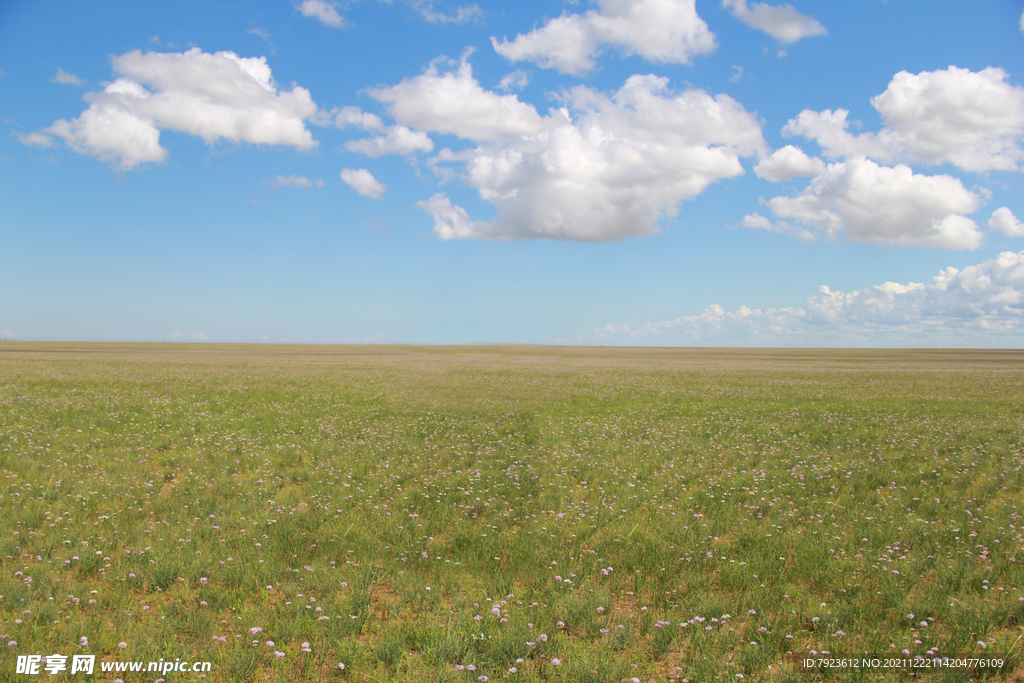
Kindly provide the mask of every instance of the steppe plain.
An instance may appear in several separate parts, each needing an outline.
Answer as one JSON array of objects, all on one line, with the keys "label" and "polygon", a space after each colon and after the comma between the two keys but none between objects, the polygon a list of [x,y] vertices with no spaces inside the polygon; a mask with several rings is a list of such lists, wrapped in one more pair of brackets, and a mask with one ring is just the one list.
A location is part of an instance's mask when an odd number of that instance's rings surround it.
[{"label": "steppe plain", "polygon": [[[18,654],[88,654],[107,661],[182,659],[212,662],[206,681],[713,681],[900,680],[911,675],[893,670],[799,672],[790,655],[914,657],[999,654],[1007,661],[1000,672],[917,671],[929,680],[1024,679],[1024,351],[695,349],[31,343],[0,341],[0,669],[12,680]],[[202,680],[194,673],[171,673],[167,683]],[[119,674],[125,681],[153,680],[154,674]]]}]

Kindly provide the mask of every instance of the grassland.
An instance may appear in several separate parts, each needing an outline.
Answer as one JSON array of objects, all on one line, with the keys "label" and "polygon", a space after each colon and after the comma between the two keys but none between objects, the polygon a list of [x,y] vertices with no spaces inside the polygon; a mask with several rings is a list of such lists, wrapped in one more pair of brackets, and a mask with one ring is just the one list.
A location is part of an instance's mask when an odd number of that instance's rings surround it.
[{"label": "grassland", "polygon": [[[896,680],[903,673],[797,673],[785,653],[955,655],[999,652],[1018,658],[995,677],[1019,680],[1024,619],[1024,352],[835,351],[42,344],[0,342],[0,639],[0,680],[13,679],[17,654],[97,654],[101,660],[209,659],[208,681],[529,681]],[[964,674],[945,670],[929,680],[962,680]],[[197,674],[171,673],[167,682],[200,680]],[[127,683],[155,676],[119,674]]]}]

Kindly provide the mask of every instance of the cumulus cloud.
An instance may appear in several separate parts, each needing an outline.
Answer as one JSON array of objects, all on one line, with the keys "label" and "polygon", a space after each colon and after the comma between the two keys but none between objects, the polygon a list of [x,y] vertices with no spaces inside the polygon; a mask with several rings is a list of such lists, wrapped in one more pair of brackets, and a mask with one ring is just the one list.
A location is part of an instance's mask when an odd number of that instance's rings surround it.
[{"label": "cumulus cloud", "polygon": [[734,16],[750,27],[763,31],[783,43],[794,43],[805,37],[828,34],[827,29],[815,19],[800,13],[789,4],[778,6],[755,2],[749,7],[746,0],[722,0],[722,6],[729,8]]},{"label": "cumulus cloud", "polygon": [[494,140],[506,135],[529,135],[538,133],[542,127],[542,119],[532,106],[522,102],[514,95],[501,95],[484,89],[473,76],[467,53],[454,71],[441,72],[443,66],[455,66],[449,60],[442,58],[433,61],[425,73],[392,86],[368,90],[370,96],[386,105],[389,113],[398,123],[423,130],[454,134],[462,138],[475,141]]},{"label": "cumulus cloud", "polygon": [[306,151],[317,146],[304,122],[316,113],[317,108],[307,89],[297,86],[288,91],[277,89],[265,58],[241,58],[232,52],[204,53],[197,47],[183,53],[144,53],[138,50],[113,58],[114,70],[122,75],[100,92],[87,94],[84,99],[91,104],[77,119],[57,121],[37,135],[60,137],[75,151],[97,157],[127,171],[143,163],[164,161],[168,151],[159,144],[160,129],[165,129],[201,137],[209,145],[221,140],[290,146]]},{"label": "cumulus cloud", "polygon": [[598,339],[634,343],[670,343],[818,345],[831,343],[871,346],[903,345],[916,346],[994,346],[1019,345],[1024,340],[1024,252],[1001,252],[997,257],[960,270],[951,267],[940,272],[930,283],[902,283],[889,282],[848,293],[832,291],[825,285],[798,307],[780,308],[742,306],[732,313],[715,304],[705,309],[701,314],[640,325],[609,325],[594,331]]},{"label": "cumulus cloud", "polygon": [[362,111],[359,107],[353,106],[347,106],[338,110],[334,119],[336,124],[339,129],[343,129],[348,126],[353,126],[370,131],[380,131],[385,129],[385,125],[378,115]]},{"label": "cumulus cloud", "polygon": [[564,106],[535,121],[539,131],[532,134],[508,135],[457,154],[444,149],[431,163],[464,162],[463,181],[499,210],[491,222],[473,221],[465,210],[442,193],[419,205],[434,217],[436,234],[445,239],[453,237],[510,240],[534,238],[586,241],[613,241],[632,236],[657,234],[659,219],[677,216],[679,203],[700,193],[713,181],[743,174],[740,157],[762,153],[764,144],[757,118],[727,95],[713,96],[695,89],[672,93],[665,77],[632,75],[618,91],[609,95],[580,85],[562,94]]},{"label": "cumulus cloud", "polygon": [[437,193],[428,200],[418,202],[417,207],[431,214],[435,222],[434,233],[445,241],[454,238],[472,239],[481,237],[488,234],[490,227],[485,221],[474,221],[463,207],[453,204],[445,193]]},{"label": "cumulus cloud", "polygon": [[433,3],[426,0],[412,0],[411,5],[425,20],[431,23],[451,24],[458,24],[463,23],[481,18],[483,13],[480,7],[476,4],[457,7],[456,11],[450,14],[439,11],[434,8]]},{"label": "cumulus cloud", "polygon": [[796,146],[788,145],[775,151],[770,156],[763,159],[755,166],[754,171],[756,175],[772,182],[778,182],[800,177],[809,177],[819,175],[825,171],[825,163],[817,157],[810,157]]},{"label": "cumulus cloud", "polygon": [[1007,83],[1008,74],[1000,68],[990,67],[978,72],[952,66],[946,70],[913,74],[904,71],[896,74],[885,91],[871,100],[895,138],[898,146],[905,150],[909,159],[932,164],[948,161],[968,171],[1017,170],[1017,164],[1024,156],[1020,144],[1024,128],[1024,88]]},{"label": "cumulus cloud", "polygon": [[364,153],[368,156],[375,157],[391,154],[409,155],[418,152],[429,152],[433,150],[433,142],[425,132],[412,130],[404,125],[387,126],[377,115],[362,111],[359,107],[349,106],[339,110],[334,118],[337,127],[343,129],[348,126],[353,126],[366,131],[381,133],[374,137],[346,142],[345,147],[351,151]]},{"label": "cumulus cloud", "polygon": [[59,67],[52,81],[57,83],[74,85],[79,86],[83,84],[83,80],[79,77],[66,71]]},{"label": "cumulus cloud", "polygon": [[[1024,155],[1024,89],[1010,84],[1004,70],[990,67],[977,72],[952,66],[943,71],[895,74],[884,93],[871,99],[872,106],[880,113],[885,124],[879,132],[851,133],[847,110],[803,111],[784,126],[783,135],[798,135],[817,141],[825,156],[846,161],[827,166],[798,197],[776,197],[766,203],[782,221],[774,222],[756,213],[742,219],[745,227],[791,233],[805,239],[836,236],[842,231],[848,240],[955,249],[974,249],[981,245],[983,234],[975,222],[965,216],[980,208],[979,196],[966,190],[960,181],[947,175],[915,175],[906,165],[880,166],[870,159],[888,162],[903,160],[931,164],[950,163],[968,171],[1017,170]],[[755,173],[769,179],[784,179],[790,168],[812,169],[794,147],[786,164],[782,149],[758,164]],[[988,222],[988,228],[1013,234],[1019,224],[1000,209]]]},{"label": "cumulus cloud", "polygon": [[113,165],[121,170],[130,170],[143,163],[164,161],[168,151],[159,144],[160,131],[151,119],[141,117],[132,112],[129,106],[119,106],[119,100],[134,101],[146,96],[141,86],[130,84],[119,79],[93,98],[91,106],[77,118],[70,121],[62,119],[57,121],[50,127],[35,134],[45,136],[49,134],[62,138],[68,146],[77,152],[94,156]]},{"label": "cumulus cloud", "polygon": [[692,57],[713,51],[716,47],[715,36],[696,12],[695,0],[595,0],[599,8],[580,14],[565,14],[526,34],[518,34],[513,41],[491,39],[494,49],[509,61],[530,61],[544,68],[554,68],[563,73],[580,75],[594,68],[596,58],[606,46],[617,48],[625,55],[637,55],[651,62],[689,64]]},{"label": "cumulus cloud", "polygon": [[1024,237],[1024,225],[1015,216],[1008,207],[1001,207],[993,212],[987,224],[987,228],[1001,232],[1011,237]]},{"label": "cumulus cloud", "polygon": [[[814,178],[809,186],[795,197],[777,197],[766,202],[776,216],[796,222],[802,231],[798,236],[835,238],[842,234],[849,241],[954,249],[976,249],[982,244],[983,234],[975,222],[964,215],[975,212],[980,206],[980,197],[965,188],[959,179],[946,175],[928,176],[914,173],[906,166],[884,167],[862,157],[830,164],[823,173]],[[744,227],[790,231],[789,223],[772,224],[759,214],[744,218]]]},{"label": "cumulus cloud", "polygon": [[342,180],[360,194],[371,199],[379,199],[386,189],[386,185],[381,183],[366,169],[350,169],[346,168],[341,171],[340,176]]},{"label": "cumulus cloud", "polygon": [[952,66],[945,70],[912,74],[904,71],[896,74],[883,93],[871,99],[871,104],[881,115],[886,126],[877,133],[854,135],[848,131],[847,110],[815,112],[805,109],[782,129],[785,135],[801,135],[818,142],[826,156],[839,158],[863,155],[883,161],[897,159],[934,164],[949,162],[967,171],[1016,170],[1024,155],[1021,144],[1024,133],[1024,88],[1009,84],[1007,73],[1001,69],[990,67],[978,72]]},{"label": "cumulus cloud", "polygon": [[371,157],[376,157],[393,154],[408,155],[418,152],[431,152],[434,146],[432,141],[427,134],[421,131],[414,131],[403,125],[395,125],[387,127],[384,134],[365,139],[348,141],[344,144],[348,150],[365,154]]},{"label": "cumulus cloud", "polygon": [[286,176],[279,175],[265,180],[277,189],[283,187],[306,188],[323,187],[325,182],[321,179],[314,182],[303,176],[294,175]]},{"label": "cumulus cloud", "polygon": [[345,20],[339,13],[333,4],[324,0],[304,0],[296,7],[304,16],[314,18],[326,26],[334,28],[341,28],[345,26]]},{"label": "cumulus cloud", "polygon": [[800,135],[817,142],[826,156],[834,158],[865,156],[884,161],[891,159],[895,152],[891,133],[884,131],[881,136],[871,133],[853,134],[849,132],[848,111],[843,109],[818,111],[804,110],[795,118],[789,120],[782,130],[783,135],[788,136]]}]

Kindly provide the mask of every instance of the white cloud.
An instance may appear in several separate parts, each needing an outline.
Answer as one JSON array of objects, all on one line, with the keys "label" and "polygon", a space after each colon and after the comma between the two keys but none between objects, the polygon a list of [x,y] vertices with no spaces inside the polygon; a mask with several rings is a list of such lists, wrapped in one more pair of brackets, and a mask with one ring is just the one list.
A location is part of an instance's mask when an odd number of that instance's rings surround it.
[{"label": "white cloud", "polygon": [[73,150],[95,156],[123,170],[131,169],[142,163],[165,160],[168,151],[159,144],[160,129],[165,129],[201,137],[208,145],[222,140],[289,146],[305,150],[318,146],[303,122],[316,113],[317,108],[306,89],[295,85],[290,91],[278,91],[265,58],[241,58],[232,52],[204,53],[197,47],[183,53],[143,53],[138,50],[113,58],[114,69],[122,76],[99,92],[86,94],[85,99],[91,106],[78,117],[70,121],[62,119],[37,134],[61,137]]},{"label": "white cloud", "polygon": [[[677,216],[679,202],[700,194],[713,181],[743,174],[739,158],[763,152],[764,144],[757,118],[727,95],[713,96],[695,89],[672,94],[665,78],[636,75],[610,96],[580,85],[563,94],[565,106],[536,121],[537,133],[506,136],[458,154],[444,149],[431,163],[465,162],[462,180],[499,209],[492,222],[473,221],[465,210],[440,193],[419,206],[434,216],[436,234],[445,239],[453,237],[511,240],[534,238],[586,241],[613,241],[632,236],[657,234],[659,219]],[[474,129],[473,122],[467,119],[460,126]]]},{"label": "white cloud", "polygon": [[45,134],[38,132],[34,132],[27,134],[22,134],[18,132],[11,133],[23,144],[28,145],[33,145],[43,147],[53,147],[55,143],[51,137]]},{"label": "white cloud", "polygon": [[800,177],[809,177],[819,175],[825,171],[825,163],[817,157],[810,157],[801,150],[790,144],[777,150],[771,155],[763,159],[755,166],[754,171],[756,175],[772,182],[778,182]]},{"label": "white cloud", "polygon": [[433,143],[427,134],[421,131],[415,131],[403,125],[386,126],[380,118],[374,114],[362,111],[359,107],[350,106],[339,109],[334,119],[338,128],[342,129],[351,125],[367,131],[383,133],[374,137],[346,142],[345,147],[351,151],[360,152],[372,157],[393,154],[407,155],[419,152],[429,152],[433,150]]},{"label": "white cloud", "polygon": [[[772,211],[780,218],[794,221],[808,230],[803,236],[836,238],[842,233],[849,241],[954,249],[977,249],[981,244],[984,235],[972,219],[964,217],[980,208],[980,197],[964,188],[959,179],[946,175],[931,176],[914,174],[908,166],[884,167],[862,157],[832,164],[796,197],[776,197],[767,202]],[[744,218],[744,227],[790,231],[787,223],[769,227],[760,215]]]},{"label": "white cloud", "polygon": [[748,7],[746,0],[722,0],[722,6],[729,8],[734,16],[749,26],[767,33],[777,40],[787,43],[794,43],[805,37],[828,34],[826,28],[815,19],[801,14],[789,4],[778,6],[757,2]]},{"label": "white cloud", "polygon": [[707,308],[701,314],[641,325],[609,325],[594,332],[599,339],[635,343],[691,343],[761,345],[838,345],[883,346],[890,345],[933,346],[1016,346],[1024,342],[1024,252],[1001,252],[997,257],[960,270],[951,267],[940,272],[929,284],[889,282],[849,293],[833,291],[824,285],[801,305],[789,308],[745,307],[729,313],[716,304]]},{"label": "white cloud", "polygon": [[63,69],[59,67],[52,81],[57,83],[74,85],[79,86],[83,84],[83,80],[79,77],[63,70]]},{"label": "white cloud", "polygon": [[279,175],[265,180],[276,188],[286,187],[305,188],[323,187],[325,182],[321,179],[314,182],[303,176],[294,175],[286,176]]},{"label": "white cloud", "polygon": [[768,218],[757,212],[751,214],[745,215],[741,222],[741,226],[745,228],[763,230],[780,234],[785,234],[796,237],[805,242],[810,242],[815,240],[819,236],[816,232],[800,225],[792,225],[786,222],[778,221],[774,223]]},{"label": "white cloud", "polygon": [[480,7],[476,4],[457,7],[455,14],[448,14],[435,10],[432,2],[425,0],[412,0],[410,4],[427,22],[445,24],[449,23],[458,24],[481,18],[483,13]]},{"label": "white cloud", "polygon": [[362,111],[359,107],[352,106],[348,106],[340,109],[335,117],[335,123],[340,130],[350,125],[369,131],[380,131],[386,129],[382,120],[374,114]]},{"label": "white cloud", "polygon": [[977,73],[951,65],[947,70],[914,74],[898,72],[883,93],[871,99],[872,105],[881,115],[886,125],[879,133],[849,134],[846,110],[804,111],[788,122],[782,132],[787,135],[801,135],[818,142],[827,156],[838,158],[862,155],[885,161],[898,158],[930,164],[950,162],[967,171],[1016,170],[1024,155],[1021,144],[1024,133],[1024,88],[1009,84],[1006,72],[1001,69],[989,67]]},{"label": "white cloud", "polygon": [[360,194],[371,199],[379,199],[386,189],[386,185],[381,183],[366,169],[350,169],[346,168],[341,171],[340,176],[342,180]]},{"label": "white cloud", "polygon": [[499,83],[498,88],[506,92],[513,89],[520,90],[530,83],[530,75],[525,71],[518,69],[503,77]]},{"label": "white cloud", "polygon": [[659,63],[689,63],[692,57],[713,51],[716,46],[714,35],[696,12],[695,0],[595,0],[600,9],[580,14],[564,14],[527,34],[520,34],[512,41],[491,39],[494,49],[509,61],[531,61],[545,68],[555,68],[564,73],[581,74],[594,68],[596,58],[606,46],[619,48],[624,55],[637,55],[649,61]]},{"label": "white cloud", "polygon": [[1020,29],[1023,34],[1024,32],[1024,13],[1022,13],[1020,20]]},{"label": "white cloud", "polygon": [[123,170],[129,170],[143,163],[164,161],[168,151],[159,145],[160,132],[150,119],[140,117],[133,113],[128,106],[118,106],[120,99],[136,99],[142,95],[140,86],[136,92],[129,91],[120,79],[108,87],[93,100],[93,104],[77,118],[70,121],[62,119],[35,135],[51,134],[63,139],[67,145],[79,153],[92,155]]},{"label": "white cloud", "polygon": [[487,234],[491,227],[484,221],[474,221],[463,207],[453,204],[445,193],[437,193],[428,200],[418,202],[417,207],[431,214],[435,222],[434,233],[444,240],[455,238],[475,239]]},{"label": "white cloud", "polygon": [[1001,232],[1011,237],[1024,237],[1024,225],[1015,216],[1008,207],[1001,207],[993,212],[987,224],[987,228]]},{"label": "white cloud", "polygon": [[365,139],[349,141],[344,144],[347,150],[359,152],[371,157],[376,157],[393,154],[408,155],[418,152],[431,152],[434,146],[432,141],[427,134],[421,131],[414,131],[403,125],[395,125],[387,128],[385,134]]},{"label": "white cloud", "polygon": [[[744,218],[743,226],[792,233],[809,240],[824,235],[835,238],[842,230],[848,240],[955,249],[978,248],[984,235],[975,222],[965,216],[980,208],[979,196],[966,190],[961,182],[953,177],[916,175],[906,166],[880,167],[868,158],[884,161],[905,160],[930,164],[951,163],[967,171],[1017,170],[1024,155],[1024,88],[1011,85],[1004,70],[992,67],[976,72],[952,66],[945,70],[915,74],[897,72],[883,93],[871,99],[872,106],[880,113],[886,126],[876,133],[850,134],[847,110],[803,111],[783,128],[784,135],[800,135],[818,142],[825,156],[847,160],[827,167],[798,197],[777,197],[767,202],[774,213],[785,221],[774,223],[756,213]],[[1014,232],[1017,222],[998,210],[988,222],[989,229]],[[755,171],[765,178],[788,165],[773,156],[759,164]]]},{"label": "white cloud", "polygon": [[453,64],[444,58],[433,61],[425,73],[393,86],[368,90],[370,96],[386,105],[389,113],[398,123],[415,128],[443,133],[449,133],[474,141],[493,140],[505,135],[529,135],[538,133],[542,126],[541,118],[532,106],[522,102],[514,95],[502,95],[483,89],[473,76],[467,53],[455,71],[441,72],[439,66]]},{"label": "white cloud", "polygon": [[13,339],[14,335],[13,331],[7,330],[3,330],[5,331],[0,331],[0,338]]},{"label": "white cloud", "polygon": [[1019,144],[1024,133],[1024,88],[1007,83],[1008,74],[1001,69],[990,67],[978,72],[951,66],[946,70],[913,74],[904,71],[895,75],[885,91],[871,100],[909,159],[933,164],[947,161],[969,171],[1015,170],[1024,153]]},{"label": "white cloud", "polygon": [[836,111],[826,110],[819,112],[804,110],[794,119],[790,119],[782,130],[783,135],[788,136],[799,135],[817,141],[826,156],[834,158],[865,156],[884,161],[892,158],[894,154],[891,135],[883,132],[884,139],[873,133],[854,135],[849,132],[848,110],[838,109]]},{"label": "white cloud", "polygon": [[304,0],[296,7],[304,16],[314,18],[327,26],[335,28],[342,28],[345,24],[345,20],[338,12],[333,4],[324,0]]},{"label": "white cloud", "polygon": [[208,340],[208,338],[203,331],[193,332],[187,330],[183,331],[176,329],[170,334],[170,338],[174,340]]}]

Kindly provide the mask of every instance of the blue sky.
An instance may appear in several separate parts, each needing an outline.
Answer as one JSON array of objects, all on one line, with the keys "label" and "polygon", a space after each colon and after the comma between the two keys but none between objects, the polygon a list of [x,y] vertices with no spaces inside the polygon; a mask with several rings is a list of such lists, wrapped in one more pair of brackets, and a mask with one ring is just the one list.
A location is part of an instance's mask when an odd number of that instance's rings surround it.
[{"label": "blue sky", "polygon": [[229,2],[11,2],[0,7],[0,339],[279,342],[507,343],[741,346],[1024,346],[1024,4],[1018,0],[919,1],[582,0],[505,3],[404,0]]}]

